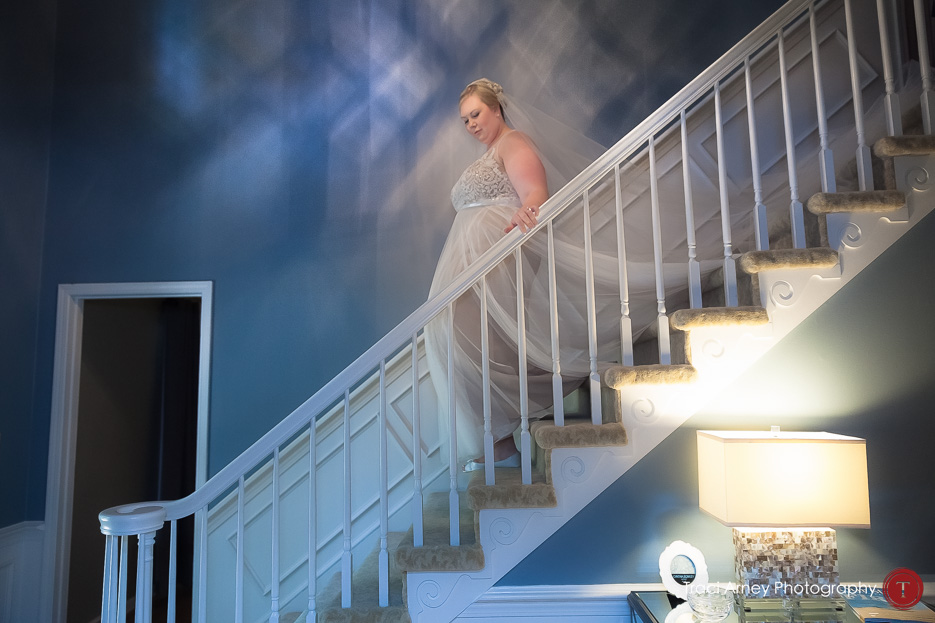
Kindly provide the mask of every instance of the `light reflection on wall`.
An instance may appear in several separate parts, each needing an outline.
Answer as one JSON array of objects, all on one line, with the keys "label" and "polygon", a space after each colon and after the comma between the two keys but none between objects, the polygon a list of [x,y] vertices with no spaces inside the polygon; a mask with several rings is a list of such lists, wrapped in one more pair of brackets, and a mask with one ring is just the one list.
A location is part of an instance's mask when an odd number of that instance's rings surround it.
[{"label": "light reflection on wall", "polygon": [[[162,2],[158,38],[158,90],[167,103],[194,125],[209,125],[220,114],[236,122],[227,126],[234,135],[215,143],[201,167],[204,185],[224,189],[221,198],[235,210],[260,211],[282,185],[285,163],[268,162],[284,155],[276,132],[289,132],[292,125],[322,124],[327,131],[327,185],[323,207],[326,226],[398,233],[410,230],[414,213],[429,218],[410,236],[420,260],[429,261],[438,251],[452,216],[448,200],[452,158],[438,159],[445,149],[457,150],[457,164],[469,162],[475,151],[452,143],[458,91],[468,80],[485,75],[504,83],[509,90],[607,145],[615,140],[700,69],[683,61],[697,55],[685,42],[705,21],[712,3],[658,2],[596,2],[573,6],[561,1],[518,2],[362,0],[355,2],[306,2],[247,0],[214,12],[171,1]],[[730,44],[720,40],[708,55],[712,59]],[[427,285],[429,269],[419,278]],[[420,189],[405,188],[418,181]]]},{"label": "light reflection on wall", "polygon": [[[439,252],[454,216],[448,193],[457,176],[483,150],[460,127],[456,99],[465,84],[482,75],[498,81],[514,94],[605,145],[612,144],[780,5],[780,0],[752,5],[742,0],[659,1],[610,0],[570,3],[564,0],[253,0],[193,4],[178,0],[150,0],[153,18],[149,83],[139,86],[144,111],[131,119],[141,127],[160,124],[151,134],[173,170],[150,180],[160,196],[142,203],[142,210],[166,219],[167,242],[154,239],[153,246],[174,244],[180,267],[197,261],[199,278],[217,279],[219,292],[238,291],[236,301],[219,301],[219,327],[230,327],[231,337],[219,335],[214,406],[228,418],[217,426],[235,431],[211,459],[214,470],[268,427],[255,419],[245,395],[262,404],[265,390],[282,402],[266,418],[274,420],[314,391],[425,300]],[[260,356],[269,363],[271,379],[251,392],[227,380],[248,374],[240,363]],[[181,212],[194,226],[179,235],[172,229]],[[246,323],[259,328],[244,339],[236,329]],[[284,380],[273,370],[287,370],[299,380]],[[294,354],[276,350],[281,343],[293,345]]]},{"label": "light reflection on wall", "polygon": [[[866,357],[867,341],[884,341],[889,335],[867,336],[866,331],[855,327],[854,338],[849,347],[834,360],[793,349],[782,342],[771,351],[769,356],[747,372],[725,392],[705,408],[705,412],[727,417],[738,416],[745,422],[757,421],[763,425],[782,424],[799,419],[820,418],[827,420],[852,417],[854,413],[881,409],[929,384],[931,379],[931,368],[922,354],[908,360],[891,346],[882,346],[879,351],[884,360],[866,361],[866,365],[853,367],[841,365],[839,361],[863,361]],[[820,331],[812,321],[806,320],[805,325],[815,331]]]}]

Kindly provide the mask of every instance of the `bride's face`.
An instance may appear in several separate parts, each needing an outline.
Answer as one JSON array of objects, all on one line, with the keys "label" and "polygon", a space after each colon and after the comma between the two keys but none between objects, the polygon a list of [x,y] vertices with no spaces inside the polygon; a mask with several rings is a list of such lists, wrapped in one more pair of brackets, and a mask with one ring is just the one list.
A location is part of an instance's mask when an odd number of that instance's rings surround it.
[{"label": "bride's face", "polygon": [[476,94],[471,94],[461,103],[460,110],[461,119],[469,133],[481,142],[489,146],[499,135],[502,128],[503,121],[496,111],[483,102]]}]

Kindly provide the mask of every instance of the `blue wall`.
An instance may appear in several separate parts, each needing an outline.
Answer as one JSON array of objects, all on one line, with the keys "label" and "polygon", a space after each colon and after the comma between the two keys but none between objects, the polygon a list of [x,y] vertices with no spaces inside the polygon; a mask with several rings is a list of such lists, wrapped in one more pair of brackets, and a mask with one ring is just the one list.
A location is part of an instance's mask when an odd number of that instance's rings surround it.
[{"label": "blue wall", "polygon": [[[208,469],[215,473],[425,300],[436,259],[453,215],[447,196],[453,179],[433,180],[435,162],[466,164],[474,157],[460,148],[456,98],[465,83],[482,75],[503,82],[511,91],[607,145],[616,140],[782,4],[733,0],[583,2],[499,0],[448,2],[391,0],[250,0],[234,3],[192,3],[185,0],[58,0],[53,17],[33,10],[37,34],[54,33],[54,96],[49,121],[36,131],[52,136],[47,169],[39,157],[27,172],[38,179],[11,213],[29,221],[23,225],[4,212],[4,236],[22,237],[30,250],[14,257],[1,256],[23,283],[15,295],[18,318],[3,319],[16,337],[15,349],[3,350],[4,387],[16,388],[0,413],[0,497],[5,500],[0,526],[43,516],[48,443],[56,290],[60,283],[191,280],[214,280],[216,289]],[[51,90],[50,64],[26,74]],[[18,121],[4,111],[0,125]]]},{"label": "blue wall", "polygon": [[[838,529],[841,581],[881,581],[895,567],[908,567],[935,580],[935,537],[930,526],[935,515],[935,470],[932,465],[932,441],[935,437],[935,383],[935,331],[930,320],[935,314],[935,290],[927,278],[935,269],[935,215],[929,215],[740,377],[716,400],[689,420],[502,579],[501,585],[636,583],[659,583],[658,556],[672,540],[684,540],[699,548],[705,556],[713,582],[733,580],[731,530],[698,510],[696,429],[766,429],[775,423],[786,430],[823,430],[867,439],[871,516],[870,530]],[[766,474],[767,487],[795,487],[778,473]]]},{"label": "blue wall", "polygon": [[[44,468],[41,456],[30,457],[29,450],[35,422],[34,383],[36,372],[37,323],[47,183],[52,79],[54,0],[6,3],[0,21],[0,125],[0,291],[0,462],[0,528],[25,519],[31,472]],[[38,496],[44,495],[44,478],[40,477],[34,485]]]}]

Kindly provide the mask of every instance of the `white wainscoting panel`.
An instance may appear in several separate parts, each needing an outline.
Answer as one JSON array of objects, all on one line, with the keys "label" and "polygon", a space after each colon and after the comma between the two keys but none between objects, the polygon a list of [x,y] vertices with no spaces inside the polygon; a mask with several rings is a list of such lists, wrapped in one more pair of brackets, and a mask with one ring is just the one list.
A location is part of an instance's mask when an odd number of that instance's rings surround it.
[{"label": "white wainscoting panel", "polygon": [[[307,601],[308,497],[308,434],[307,429],[280,450],[280,599],[284,612],[301,611]],[[372,448],[376,448],[379,426],[380,396],[376,372],[350,394],[353,496],[352,527],[352,551],[356,566],[378,545],[380,523],[379,470],[375,468]],[[344,439],[342,402],[318,418],[316,430],[318,566],[319,592],[326,587],[340,566],[343,544],[343,499]],[[386,373],[388,444],[389,531],[405,533],[413,521],[409,504],[413,495],[411,350],[404,349],[387,362]],[[244,622],[259,623],[268,620],[272,579],[270,548],[272,520],[272,465],[267,462],[246,478],[244,497]],[[209,567],[207,585],[208,612],[219,621],[233,620],[237,537],[237,503],[236,490],[209,511],[207,540]],[[438,431],[436,397],[419,337],[420,402],[422,437],[423,492],[443,491],[447,485],[447,446]]]},{"label": "white wainscoting panel", "polygon": [[28,521],[0,529],[0,623],[19,623],[39,620],[38,606],[41,602],[40,586],[41,564],[45,531],[43,521]]}]

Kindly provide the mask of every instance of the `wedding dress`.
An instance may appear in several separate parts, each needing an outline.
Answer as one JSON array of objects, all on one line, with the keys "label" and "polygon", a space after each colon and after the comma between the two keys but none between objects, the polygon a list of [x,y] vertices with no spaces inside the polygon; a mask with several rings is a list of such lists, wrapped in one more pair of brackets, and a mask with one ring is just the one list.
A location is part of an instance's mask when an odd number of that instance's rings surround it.
[{"label": "wedding dress", "polygon": [[[463,172],[450,193],[456,215],[436,268],[429,297],[437,295],[499,240],[521,202],[502,165],[495,144]],[[583,383],[591,371],[588,300],[581,204],[571,206],[552,221],[559,333],[559,360],[564,394]],[[495,442],[508,436],[520,426],[520,381],[519,376],[516,267],[513,255],[486,274],[491,432]],[[553,362],[547,231],[542,228],[521,246],[524,303],[528,412],[531,421],[553,413]],[[475,284],[453,303],[452,357],[459,461],[483,455],[484,415],[484,384],[481,333],[481,285]],[[596,365],[620,362],[622,299],[614,211],[614,183],[602,183],[590,188],[590,214],[599,215],[603,225],[592,226],[592,257],[597,342]],[[503,96],[504,114],[510,126],[522,131],[536,149],[545,168],[551,193],[558,190],[605,151],[601,146],[536,109]],[[626,267],[629,316],[634,340],[658,318],[652,238],[638,220],[627,225],[629,233]],[[441,431],[448,428],[448,314],[443,312],[425,327],[426,359],[438,402]],[[687,265],[665,262],[663,272],[667,300],[679,305],[678,296],[687,299]]]},{"label": "wedding dress", "polygon": [[[504,230],[521,201],[497,157],[496,143],[464,171],[450,193],[456,215],[440,257],[430,291],[430,297],[442,290],[504,235]],[[495,441],[510,435],[520,425],[520,394],[518,350],[516,265],[512,256],[489,272],[486,278],[488,314],[488,349],[492,434]],[[477,284],[455,301],[452,338],[458,450],[459,458],[472,458],[483,454],[483,398],[484,386],[480,310],[481,285]],[[529,419],[537,419],[552,412],[552,359],[546,235],[537,233],[522,249],[526,331],[528,404]],[[578,386],[588,375],[589,367],[583,245],[559,227],[555,233],[557,285],[561,346],[561,367],[565,394]],[[619,301],[616,258],[599,258],[596,282],[599,316],[615,317],[617,321],[601,324],[614,329],[599,337],[602,361],[613,361],[619,351]],[[443,313],[425,328],[427,361],[441,410],[448,410],[448,317]]]}]

